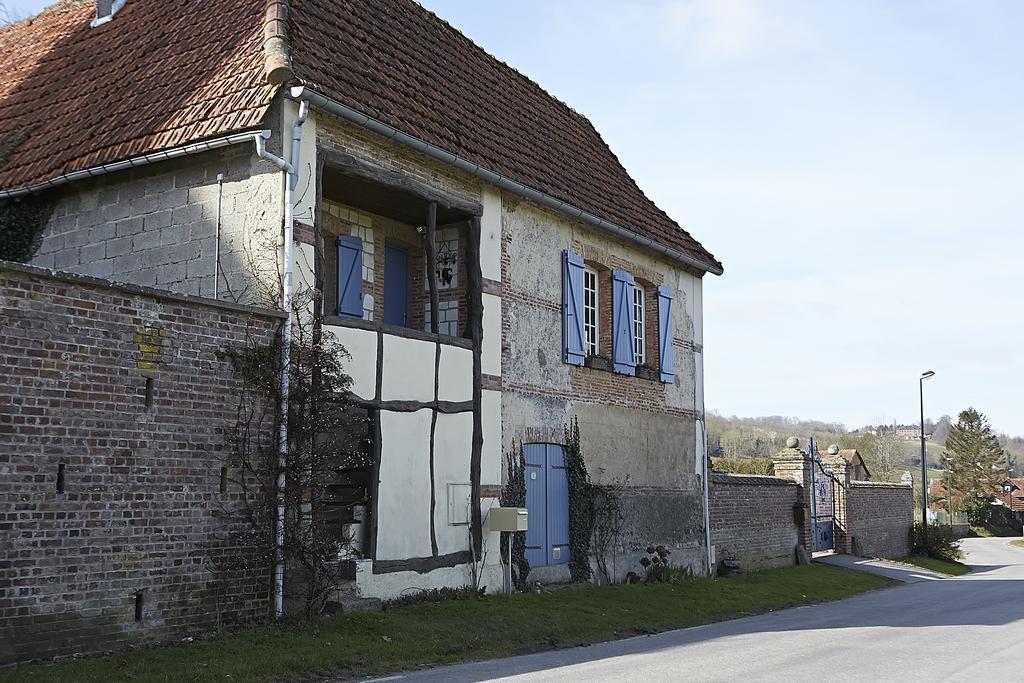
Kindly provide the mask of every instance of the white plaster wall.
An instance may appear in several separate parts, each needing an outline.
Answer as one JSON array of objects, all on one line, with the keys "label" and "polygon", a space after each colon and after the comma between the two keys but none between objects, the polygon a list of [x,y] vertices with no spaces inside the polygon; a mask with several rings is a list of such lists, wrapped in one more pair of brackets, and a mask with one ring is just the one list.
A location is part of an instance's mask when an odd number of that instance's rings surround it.
[{"label": "white plaster wall", "polygon": [[377,559],[402,559],[431,556],[430,527],[430,492],[429,445],[431,418],[431,410],[421,410],[413,413],[401,413],[382,411],[380,415],[382,440],[381,449],[380,482],[377,505],[378,515]]},{"label": "white plaster wall", "polygon": [[[297,202],[294,212],[294,218],[308,225],[314,225],[316,192],[317,121],[316,112],[311,108],[302,127],[298,167],[299,173],[298,182],[295,194]],[[284,158],[291,163],[291,140],[293,126],[298,114],[298,103],[289,99],[283,99],[281,139],[284,144]]]},{"label": "white plaster wall", "polygon": [[342,366],[344,371],[352,378],[352,390],[356,396],[366,399],[374,399],[376,390],[376,375],[377,335],[374,331],[346,327],[325,325],[323,330],[334,335],[337,340],[350,353],[350,359],[343,362]]},{"label": "white plaster wall", "polygon": [[[436,502],[434,514],[435,532],[438,545],[438,553],[442,555],[469,549],[469,525],[452,525],[448,523],[448,483],[465,484],[470,483],[470,464],[472,444],[473,417],[471,412],[453,414],[438,414],[435,428],[434,455],[434,479],[436,495]],[[469,505],[471,501],[468,496],[463,505]]]},{"label": "white plaster wall", "polygon": [[482,301],[484,309],[483,314],[483,336],[481,352],[481,366],[483,374],[496,375],[501,375],[502,321],[502,301],[500,297],[489,294],[482,294]]},{"label": "white plaster wall", "polygon": [[430,401],[434,399],[434,374],[436,345],[432,342],[404,338],[385,334],[382,388],[382,400],[407,400]]},{"label": "white plaster wall", "polygon": [[501,282],[501,249],[502,219],[501,214],[502,198],[499,191],[489,187],[484,187],[482,193],[482,201],[480,261],[482,277]]},{"label": "white plaster wall", "polygon": [[[673,407],[699,411],[701,404],[698,400],[703,390],[698,370],[699,363],[693,352],[674,347],[674,360],[675,382],[666,386],[666,404]],[[683,271],[677,271],[668,282],[674,289],[673,312],[674,337],[697,342],[694,338],[695,328],[695,315],[700,315],[700,308],[696,301],[699,295],[700,279]]]},{"label": "white plaster wall", "polygon": [[295,243],[294,248],[293,294],[297,301],[302,303],[302,314],[307,321],[311,321],[314,314],[314,306],[317,302],[314,271],[315,257],[315,249],[313,245],[302,243]]},{"label": "white plaster wall", "polygon": [[[381,574],[373,574],[371,561],[359,561],[357,565],[357,583],[360,593],[364,596],[378,597],[384,600],[392,600],[422,591],[443,587],[458,588],[472,584],[472,573],[469,565],[439,569],[425,573],[411,572],[396,572]],[[502,589],[502,568],[489,562],[482,572],[481,586],[486,586],[488,593],[500,593]],[[499,550],[494,550],[495,556]]]},{"label": "white plaster wall", "polygon": [[482,390],[481,410],[483,439],[481,455],[481,484],[486,485],[500,485],[502,481],[502,469],[503,465],[502,452],[502,399],[500,391],[488,390]]},{"label": "white plaster wall", "polygon": [[439,369],[438,396],[439,400],[452,401],[472,401],[473,373],[473,358],[472,351],[461,347],[442,345]]}]

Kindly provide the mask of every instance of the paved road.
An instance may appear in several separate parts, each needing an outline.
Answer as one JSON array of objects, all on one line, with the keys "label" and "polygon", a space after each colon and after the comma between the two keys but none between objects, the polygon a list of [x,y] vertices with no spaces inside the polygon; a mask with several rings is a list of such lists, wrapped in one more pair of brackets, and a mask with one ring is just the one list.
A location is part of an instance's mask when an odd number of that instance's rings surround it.
[{"label": "paved road", "polygon": [[965,539],[964,547],[974,571],[964,577],[914,583],[857,596],[838,602],[786,610],[765,615],[582,648],[441,668],[391,678],[405,682],[443,681],[449,683],[492,680],[519,681],[755,681],[1022,681],[1024,672],[1019,662],[1024,654],[1024,550],[1008,546],[1006,539]]}]

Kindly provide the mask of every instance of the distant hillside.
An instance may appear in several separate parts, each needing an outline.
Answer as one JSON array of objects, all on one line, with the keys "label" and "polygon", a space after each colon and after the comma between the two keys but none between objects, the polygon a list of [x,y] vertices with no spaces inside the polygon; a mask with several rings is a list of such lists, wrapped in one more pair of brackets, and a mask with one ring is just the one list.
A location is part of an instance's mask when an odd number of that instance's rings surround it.
[{"label": "distant hillside", "polygon": [[[706,422],[710,455],[721,458],[769,458],[783,447],[787,438],[792,435],[800,438],[802,448],[808,436],[813,436],[820,450],[824,450],[833,443],[843,448],[857,448],[876,477],[897,480],[902,472],[908,470],[916,472],[920,467],[920,439],[906,440],[895,438],[891,425],[873,425],[850,431],[843,423],[775,416],[748,418],[733,416],[723,416],[714,411],[709,411]],[[948,431],[948,416],[936,422],[926,419],[926,432],[934,431],[935,439],[926,441],[927,467],[940,470],[944,439]],[[1019,462],[1024,466],[1024,438],[1002,435],[1001,440],[1010,457],[1011,465]],[[1023,470],[1014,466],[1015,474],[1021,474]]]}]

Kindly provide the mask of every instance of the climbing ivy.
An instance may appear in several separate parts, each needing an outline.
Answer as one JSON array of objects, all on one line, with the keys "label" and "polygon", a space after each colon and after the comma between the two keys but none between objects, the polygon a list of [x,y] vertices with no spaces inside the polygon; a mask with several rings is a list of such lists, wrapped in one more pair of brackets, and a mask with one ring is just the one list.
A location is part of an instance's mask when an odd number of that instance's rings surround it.
[{"label": "climbing ivy", "polygon": [[[499,497],[499,502],[502,507],[526,507],[525,460],[521,445],[517,448],[513,442],[513,448],[507,455],[507,478]],[[512,555],[511,560],[513,568],[512,575],[513,584],[517,590],[524,591],[527,586],[527,578],[531,567],[526,557],[526,532],[516,532],[511,534],[501,534],[501,558],[508,558],[508,544],[510,536],[512,540]]]},{"label": "climbing ivy", "polygon": [[41,195],[28,195],[12,199],[0,200],[0,259],[23,263],[29,262],[40,246],[43,231],[50,219],[55,203],[52,198]]},{"label": "climbing ivy", "polygon": [[591,580],[590,549],[595,517],[593,502],[593,488],[590,482],[581,447],[578,420],[574,419],[565,429],[565,460],[568,483],[569,511],[569,548],[570,554],[569,567],[573,582],[585,582]]}]

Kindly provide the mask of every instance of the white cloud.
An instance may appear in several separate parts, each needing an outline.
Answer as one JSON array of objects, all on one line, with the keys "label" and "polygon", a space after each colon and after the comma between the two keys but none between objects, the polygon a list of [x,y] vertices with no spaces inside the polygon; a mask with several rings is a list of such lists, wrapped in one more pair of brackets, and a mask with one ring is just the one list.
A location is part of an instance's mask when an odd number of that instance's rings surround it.
[{"label": "white cloud", "polygon": [[672,0],[663,7],[665,21],[663,29],[668,37],[682,47],[692,50],[698,58],[708,61],[726,61],[750,56],[782,47],[790,47],[806,44],[811,34],[805,25],[769,8],[767,4],[758,0]]}]

